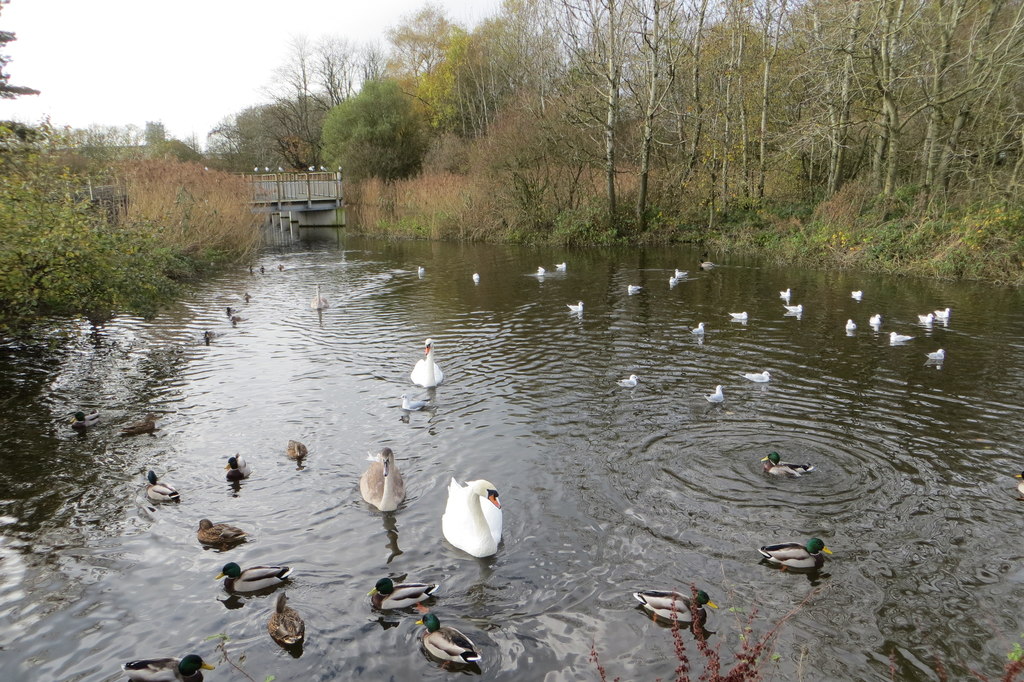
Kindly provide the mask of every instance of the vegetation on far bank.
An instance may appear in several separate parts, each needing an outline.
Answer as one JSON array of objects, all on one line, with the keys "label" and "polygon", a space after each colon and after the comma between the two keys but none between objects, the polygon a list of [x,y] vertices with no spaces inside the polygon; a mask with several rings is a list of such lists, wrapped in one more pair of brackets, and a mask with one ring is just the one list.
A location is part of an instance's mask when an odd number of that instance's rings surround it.
[{"label": "vegetation on far bank", "polygon": [[95,193],[99,176],[72,171],[62,155],[66,148],[62,136],[49,129],[0,124],[0,328],[9,329],[41,315],[81,315],[100,322],[119,312],[150,314],[178,292],[180,285],[214,266],[249,259],[258,244],[258,231],[248,204],[245,184],[234,175],[204,171],[203,167],[171,161],[140,160],[92,170],[103,173],[108,187],[101,201],[90,195],[90,182]]}]

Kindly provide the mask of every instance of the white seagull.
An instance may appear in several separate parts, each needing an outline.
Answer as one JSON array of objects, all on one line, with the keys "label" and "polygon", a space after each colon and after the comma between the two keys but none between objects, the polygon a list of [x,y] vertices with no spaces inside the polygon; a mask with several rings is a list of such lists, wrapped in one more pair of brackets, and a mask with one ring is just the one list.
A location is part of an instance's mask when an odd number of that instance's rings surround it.
[{"label": "white seagull", "polygon": [[743,377],[751,381],[755,382],[762,383],[770,381],[770,373],[766,370],[760,373],[746,373],[742,374]]},{"label": "white seagull", "polygon": [[631,375],[627,378],[618,380],[618,385],[624,387],[629,388],[633,388],[637,386],[638,381],[638,377],[635,375]]},{"label": "white seagull", "polygon": [[700,335],[704,335],[705,331],[705,327],[703,322],[699,322],[697,327],[691,330],[692,334]]},{"label": "white seagull", "polygon": [[791,288],[787,288],[786,290],[779,292],[780,298],[788,304],[791,298]]},{"label": "white seagull", "polygon": [[642,287],[638,285],[627,285],[627,291],[629,295],[633,295],[640,292]]},{"label": "white seagull", "polygon": [[935,319],[945,322],[949,320],[951,311],[948,307],[943,310],[935,310],[934,313]]},{"label": "white seagull", "polygon": [[738,313],[729,313],[733,321],[748,321],[748,315],[746,311]]},{"label": "white seagull", "polygon": [[562,262],[555,265],[556,271],[558,271],[565,272],[567,268],[567,264],[566,262]]},{"label": "white seagull", "polygon": [[423,400],[409,399],[407,394],[402,394],[402,410],[415,411],[423,409],[428,403]]},{"label": "white seagull", "polygon": [[863,292],[860,290],[854,290],[856,291],[851,291],[851,298],[859,302],[862,300]]},{"label": "white seagull", "polygon": [[418,277],[422,278],[425,274],[425,268],[422,266],[418,266],[417,271]]},{"label": "white seagull", "polygon": [[890,333],[890,345],[896,345],[915,338],[912,336],[898,334],[895,331]]},{"label": "white seagull", "polygon": [[847,324],[846,322],[845,328],[847,332],[852,332],[857,329],[857,325],[852,319],[848,319]]},{"label": "white seagull", "polygon": [[944,350],[940,348],[937,351],[928,353],[926,355],[928,360],[941,362],[945,359],[945,354]]},{"label": "white seagull", "polygon": [[714,393],[706,396],[705,397],[708,402],[715,403],[720,403],[724,402],[724,396],[721,385],[717,385]]},{"label": "white seagull", "polygon": [[675,269],[674,274],[674,276],[677,280],[682,279],[688,276],[688,271],[682,271],[678,269]]},{"label": "white seagull", "polygon": [[544,276],[546,273],[546,269],[542,266],[538,266],[536,273],[539,276]]},{"label": "white seagull", "polygon": [[579,301],[578,304],[566,304],[570,311],[574,313],[578,313],[583,314],[584,305],[583,301]]},{"label": "white seagull", "polygon": [[479,284],[480,280],[480,275],[477,273],[473,273],[472,278],[475,284]]},{"label": "white seagull", "polygon": [[678,282],[678,278],[674,276],[670,276],[669,281],[668,279],[670,288],[674,288]]},{"label": "white seagull", "polygon": [[918,315],[920,325],[930,326],[934,323],[935,315],[930,312],[925,315]]},{"label": "white seagull", "polygon": [[803,309],[802,303],[794,306],[790,305],[784,305],[788,313],[798,315],[802,315]]},{"label": "white seagull", "polygon": [[869,320],[869,325],[875,328],[876,332],[882,324],[882,318],[880,314],[874,314]]}]

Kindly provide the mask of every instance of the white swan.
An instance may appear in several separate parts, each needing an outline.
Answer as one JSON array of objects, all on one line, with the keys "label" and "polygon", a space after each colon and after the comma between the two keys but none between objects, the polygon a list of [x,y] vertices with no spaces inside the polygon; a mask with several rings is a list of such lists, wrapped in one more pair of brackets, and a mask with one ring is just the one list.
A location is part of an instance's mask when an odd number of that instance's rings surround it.
[{"label": "white swan", "polygon": [[638,381],[638,377],[635,375],[631,375],[625,379],[618,380],[618,385],[624,387],[629,388],[633,388],[637,386]]},{"label": "white swan", "polygon": [[714,393],[706,396],[705,397],[708,402],[715,403],[720,403],[724,402],[724,396],[721,385],[717,385]]},{"label": "white swan", "polygon": [[433,387],[441,384],[444,379],[444,375],[441,369],[436,363],[433,356],[432,339],[429,338],[425,340],[424,351],[425,357],[419,360],[410,374],[410,378],[413,383],[426,387]]},{"label": "white swan", "polygon": [[742,374],[743,377],[751,381],[755,382],[762,383],[770,381],[770,373],[766,370],[760,373],[746,373]]},{"label": "white swan", "polygon": [[856,291],[851,291],[851,298],[859,302],[862,300],[863,292],[860,290],[854,290]]},{"label": "white swan", "polygon": [[321,289],[319,283],[316,286],[316,294],[310,303],[310,309],[321,310],[331,307],[327,299],[321,295]]},{"label": "white swan", "polygon": [[638,285],[627,285],[627,291],[629,295],[633,295],[638,293],[641,291],[642,287]]},{"label": "white swan", "polygon": [[729,313],[733,321],[748,321],[748,315],[746,311],[738,313]]},{"label": "white swan", "polygon": [[697,327],[691,330],[691,334],[702,335],[705,333],[705,327],[703,322],[699,322]]},{"label": "white swan", "polygon": [[897,334],[895,331],[890,333],[890,345],[896,345],[910,340],[914,338],[913,336],[903,335]]},{"label": "white swan", "polygon": [[468,481],[464,488],[453,477],[449,485],[447,505],[442,518],[442,529],[444,537],[455,547],[475,557],[487,557],[496,553],[502,532],[502,513],[497,490],[493,484],[485,480]]},{"label": "white swan", "polygon": [[574,313],[578,313],[583,314],[584,305],[583,301],[579,301],[577,305],[570,304],[566,304],[570,311]]},{"label": "white swan", "polygon": [[846,331],[851,332],[857,330],[857,325],[852,319],[848,319],[845,327]]}]

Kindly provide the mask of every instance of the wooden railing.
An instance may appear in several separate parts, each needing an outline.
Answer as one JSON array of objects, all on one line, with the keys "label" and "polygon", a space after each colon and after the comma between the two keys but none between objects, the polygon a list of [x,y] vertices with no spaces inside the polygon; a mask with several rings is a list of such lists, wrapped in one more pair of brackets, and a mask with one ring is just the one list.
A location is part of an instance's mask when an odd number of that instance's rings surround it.
[{"label": "wooden railing", "polygon": [[281,172],[277,173],[248,173],[243,176],[250,182],[252,201],[258,204],[290,204],[305,203],[309,206],[331,202],[339,206],[343,204],[342,181],[341,172]]}]

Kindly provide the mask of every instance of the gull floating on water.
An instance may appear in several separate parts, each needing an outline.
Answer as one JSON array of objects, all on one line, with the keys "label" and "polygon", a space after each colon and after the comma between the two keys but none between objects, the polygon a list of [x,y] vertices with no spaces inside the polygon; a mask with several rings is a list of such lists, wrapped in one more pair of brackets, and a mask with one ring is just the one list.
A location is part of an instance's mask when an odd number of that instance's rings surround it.
[{"label": "gull floating on water", "polygon": [[417,268],[417,273],[420,278],[422,278],[425,274],[425,269],[422,265]]},{"label": "gull floating on water", "polygon": [[642,287],[638,285],[627,285],[627,291],[630,296],[634,294],[639,293]]},{"label": "gull floating on water", "polygon": [[792,314],[801,315],[803,311],[802,303],[794,306],[790,305],[784,305],[787,311]]},{"label": "gull floating on water", "polygon": [[692,329],[691,334],[702,335],[705,333],[705,327],[703,322],[699,322],[696,328]]},{"label": "gull floating on water", "polygon": [[738,313],[729,313],[733,321],[748,321],[748,315],[746,311]]},{"label": "gull floating on water", "polygon": [[669,280],[669,284],[670,288],[671,288],[675,287],[678,282],[678,278],[674,276],[670,276]]},{"label": "gull floating on water", "polygon": [[560,271],[565,272],[567,268],[567,266],[566,262],[561,262],[563,263],[556,264],[555,269],[556,267],[556,271]]},{"label": "gull floating on water", "polygon": [[688,271],[682,271],[678,269],[675,269],[674,274],[674,276],[677,280],[682,279],[688,276]]},{"label": "gull floating on water", "polygon": [[862,300],[863,292],[860,290],[854,290],[856,291],[851,291],[851,298],[859,302]]},{"label": "gull floating on water", "polygon": [[788,303],[790,302],[791,296],[791,288],[787,288],[786,290],[779,292],[781,299]]},{"label": "gull floating on water", "polygon": [[724,402],[724,396],[721,385],[717,385],[714,393],[706,396],[705,397],[708,402],[715,403],[720,403]]},{"label": "gull floating on water", "polygon": [[770,373],[766,370],[760,373],[746,373],[742,374],[743,377],[751,381],[755,382],[762,383],[770,381]]},{"label": "gull floating on water", "polygon": [[402,410],[415,411],[423,409],[428,403],[423,400],[409,399],[407,394],[402,394]]},{"label": "gull floating on water", "polygon": [[618,380],[618,385],[624,387],[629,388],[635,388],[638,382],[638,377],[635,375],[631,375],[625,379]]},{"label": "gull floating on water", "polygon": [[940,348],[937,351],[928,353],[926,355],[928,360],[941,362],[945,359],[945,354],[944,350]]},{"label": "gull floating on water", "polygon": [[934,313],[935,319],[942,321],[948,321],[950,317],[951,309],[947,307],[943,310],[935,310]]},{"label": "gull floating on water", "polygon": [[546,269],[542,266],[538,266],[536,273],[538,276],[542,276],[546,274]]},{"label": "gull floating on water", "polygon": [[583,311],[584,305],[583,301],[579,301],[578,304],[566,304],[570,311],[574,313],[582,313]]},{"label": "gull floating on water", "polygon": [[472,278],[475,284],[479,284],[480,280],[480,275],[477,273],[473,273]]},{"label": "gull floating on water", "polygon": [[851,332],[857,330],[857,325],[852,319],[848,319],[845,327],[846,331]]},{"label": "gull floating on water", "polygon": [[925,315],[918,315],[919,323],[926,326],[931,326],[935,318],[933,313],[929,313]]},{"label": "gull floating on water", "polygon": [[894,345],[908,341],[914,338],[913,336],[904,335],[898,334],[895,331],[890,333],[890,345]]},{"label": "gull floating on water", "polygon": [[882,323],[882,318],[880,314],[874,314],[869,320],[869,325],[875,328],[876,332]]}]

